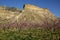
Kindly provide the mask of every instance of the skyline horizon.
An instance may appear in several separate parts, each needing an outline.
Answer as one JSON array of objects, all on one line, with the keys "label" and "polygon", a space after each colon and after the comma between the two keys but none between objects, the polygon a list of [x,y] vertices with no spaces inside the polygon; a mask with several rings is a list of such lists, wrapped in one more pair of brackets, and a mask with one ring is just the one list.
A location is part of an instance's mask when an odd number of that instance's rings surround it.
[{"label": "skyline horizon", "polygon": [[45,0],[47,1],[43,0],[37,0],[39,1],[33,0],[0,0],[0,6],[2,6],[13,7],[18,8],[22,10],[23,9],[23,5],[26,4],[30,4],[35,5],[41,8],[47,8],[51,11],[49,12],[52,12],[55,16],[60,17],[60,13],[59,15],[60,11],[60,5],[59,7],[60,3],[60,0],[55,1],[57,0]]}]

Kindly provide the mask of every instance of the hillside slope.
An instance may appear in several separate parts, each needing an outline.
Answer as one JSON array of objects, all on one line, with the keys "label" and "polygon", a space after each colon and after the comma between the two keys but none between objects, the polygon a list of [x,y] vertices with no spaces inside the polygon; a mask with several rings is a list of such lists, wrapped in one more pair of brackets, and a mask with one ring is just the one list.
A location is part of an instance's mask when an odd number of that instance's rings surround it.
[{"label": "hillside slope", "polygon": [[58,22],[59,24],[60,25],[59,21],[58,21],[59,19],[46,8],[40,8],[36,6],[28,4],[27,4],[23,6],[23,10],[21,10],[17,8],[11,7],[12,8],[8,7],[2,7],[1,5],[0,10],[0,27],[15,27],[24,28],[28,27],[26,28],[31,28],[32,26],[32,28],[45,27],[53,27],[57,26]]}]

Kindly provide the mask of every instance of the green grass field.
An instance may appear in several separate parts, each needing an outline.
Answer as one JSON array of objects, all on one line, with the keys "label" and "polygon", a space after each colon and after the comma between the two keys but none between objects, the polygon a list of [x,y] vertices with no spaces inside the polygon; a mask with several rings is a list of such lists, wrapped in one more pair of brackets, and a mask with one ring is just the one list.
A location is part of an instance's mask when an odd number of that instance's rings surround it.
[{"label": "green grass field", "polygon": [[25,30],[14,28],[0,28],[0,40],[59,40],[60,36],[60,29],[57,29],[57,28],[53,30],[51,29],[40,28],[38,29],[25,29]]}]

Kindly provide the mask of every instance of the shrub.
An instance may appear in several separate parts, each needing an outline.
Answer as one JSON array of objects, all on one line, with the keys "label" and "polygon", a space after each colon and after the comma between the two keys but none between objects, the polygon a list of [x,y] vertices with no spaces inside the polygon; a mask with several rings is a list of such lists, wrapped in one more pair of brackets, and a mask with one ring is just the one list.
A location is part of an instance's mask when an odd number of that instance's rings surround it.
[{"label": "shrub", "polygon": [[44,28],[40,29],[42,28],[36,29],[28,29],[22,30],[24,29],[11,28],[7,29],[9,28],[3,28],[5,29],[1,28],[0,29],[0,40],[59,40],[60,34],[60,29],[55,29],[52,33],[51,29],[46,29]]}]

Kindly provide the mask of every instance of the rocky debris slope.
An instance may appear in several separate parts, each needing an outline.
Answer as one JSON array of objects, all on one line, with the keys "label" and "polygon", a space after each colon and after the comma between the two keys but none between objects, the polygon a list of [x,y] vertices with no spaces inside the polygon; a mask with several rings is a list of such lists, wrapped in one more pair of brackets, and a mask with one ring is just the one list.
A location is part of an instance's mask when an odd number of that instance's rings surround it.
[{"label": "rocky debris slope", "polygon": [[45,27],[53,27],[57,26],[58,23],[60,26],[59,20],[58,22],[59,19],[46,8],[40,8],[36,6],[28,4],[27,4],[23,6],[23,10],[21,10],[17,8],[11,7],[12,8],[8,7],[0,7],[0,27],[13,27],[26,28],[27,27],[28,28],[32,28]]}]

